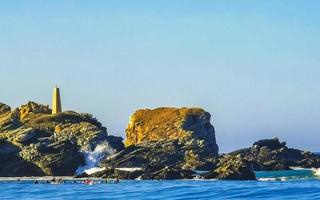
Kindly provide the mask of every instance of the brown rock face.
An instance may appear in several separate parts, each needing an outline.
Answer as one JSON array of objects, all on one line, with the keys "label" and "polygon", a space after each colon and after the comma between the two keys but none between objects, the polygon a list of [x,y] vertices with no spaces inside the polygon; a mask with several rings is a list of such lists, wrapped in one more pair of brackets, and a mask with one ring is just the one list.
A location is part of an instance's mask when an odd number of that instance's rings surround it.
[{"label": "brown rock face", "polygon": [[24,120],[27,116],[32,115],[37,115],[42,114],[40,115],[46,114],[50,114],[51,110],[48,105],[36,104],[38,103],[33,102],[29,102],[26,104],[21,106],[19,110],[20,118],[20,120]]},{"label": "brown rock face", "polygon": [[125,144],[128,146],[149,141],[159,141],[178,140],[189,145],[195,143],[200,143],[208,147],[216,154],[218,153],[218,147],[216,143],[214,128],[210,122],[211,115],[200,108],[158,108],[153,110],[149,109],[139,110],[132,115],[130,119],[129,125],[126,131],[126,139]]}]

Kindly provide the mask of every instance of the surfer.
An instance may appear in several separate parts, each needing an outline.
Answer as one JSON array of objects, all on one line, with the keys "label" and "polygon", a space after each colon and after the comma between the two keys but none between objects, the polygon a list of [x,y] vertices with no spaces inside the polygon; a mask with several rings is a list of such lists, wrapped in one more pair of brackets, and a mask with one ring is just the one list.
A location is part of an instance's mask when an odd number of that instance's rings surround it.
[{"label": "surfer", "polygon": [[33,183],[35,184],[39,184],[38,180],[37,180]]},{"label": "surfer", "polygon": [[17,182],[18,184],[21,183],[20,179],[18,179]]},{"label": "surfer", "polygon": [[115,182],[116,184],[120,183],[118,175]]},{"label": "surfer", "polygon": [[63,182],[62,178],[56,179],[56,177],[55,177],[51,180],[51,184],[59,184],[63,183]]}]

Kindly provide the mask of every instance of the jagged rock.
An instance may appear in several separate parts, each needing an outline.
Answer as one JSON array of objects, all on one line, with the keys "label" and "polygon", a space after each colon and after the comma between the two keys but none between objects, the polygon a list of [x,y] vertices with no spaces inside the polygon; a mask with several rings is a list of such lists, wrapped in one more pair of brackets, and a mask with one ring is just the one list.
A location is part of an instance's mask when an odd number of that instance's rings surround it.
[{"label": "jagged rock", "polygon": [[85,149],[92,150],[99,144],[107,144],[116,152],[125,148],[121,138],[109,136],[105,127],[89,114],[82,114],[71,111],[63,112],[56,115],[51,115],[51,111],[48,106],[39,104],[30,102],[10,112],[10,108],[0,103],[1,114],[0,112],[0,154],[4,159],[0,168],[0,175],[5,176],[13,176],[30,175],[34,176],[51,175],[73,175],[78,167],[84,165],[84,156],[81,151]]},{"label": "jagged rock", "polygon": [[19,128],[9,131],[5,131],[0,134],[0,140],[4,140],[12,142],[13,144],[17,144],[19,146],[24,146],[19,144],[19,143],[23,144],[29,142],[27,141],[31,141],[37,137],[37,133],[35,129],[31,128],[23,127],[19,127]]},{"label": "jagged rock", "polygon": [[221,157],[218,165],[217,168],[207,174],[203,175],[205,179],[213,179],[232,180],[256,180],[255,174],[251,163],[244,159],[239,156],[233,156],[227,155],[222,157]]},{"label": "jagged rock", "polygon": [[275,139],[268,139],[260,140],[254,143],[253,146],[255,148],[267,147],[268,149],[272,150],[284,148],[286,147],[286,142],[280,142],[278,138],[273,138]]},{"label": "jagged rock", "polygon": [[205,149],[187,146],[183,143],[179,143],[179,140],[168,140],[170,141],[150,142],[146,142],[139,144],[130,146],[121,151],[110,158],[103,160],[101,166],[113,168],[125,167],[136,168],[145,168],[150,165],[155,166],[173,166],[182,168],[187,169],[191,169],[193,168],[201,170],[206,169],[212,169],[215,165],[216,161],[216,157]]},{"label": "jagged rock", "polygon": [[0,102],[0,114],[6,113],[11,111],[11,108],[7,105]]},{"label": "jagged rock", "polygon": [[106,140],[107,136],[108,138],[107,132],[103,131],[96,126],[90,123],[86,122],[79,122],[81,123],[73,124],[69,123],[65,124],[60,124],[55,127],[55,138],[59,140],[69,140],[79,145],[80,146],[88,146],[92,147],[97,145],[100,141]]},{"label": "jagged rock", "polygon": [[229,154],[234,156],[238,155],[251,162],[252,162],[255,171],[265,170],[269,171],[270,170],[288,170],[292,167],[296,166],[308,168],[316,167],[320,167],[320,157],[317,155],[312,153],[290,148],[287,147],[285,142],[280,142],[278,138],[262,140],[254,143],[252,147],[232,152]]},{"label": "jagged rock", "polygon": [[79,166],[84,165],[84,160],[83,156],[77,147],[68,141],[62,142],[64,141],[52,142],[49,139],[48,141],[36,143],[22,149],[19,153],[20,157],[29,162],[34,164],[43,170],[46,175],[54,176],[73,176],[75,171]]},{"label": "jagged rock", "polygon": [[10,107],[4,104],[0,103],[0,131],[9,129],[14,128],[16,128],[20,126],[19,115],[17,111],[18,110],[16,110],[12,112]]},{"label": "jagged rock", "polygon": [[23,105],[19,108],[20,120],[27,120],[24,118],[28,117],[37,116],[37,114],[46,114],[50,115],[51,113],[51,109],[49,109],[49,105],[46,105],[38,104],[34,102],[28,102],[27,104]]}]

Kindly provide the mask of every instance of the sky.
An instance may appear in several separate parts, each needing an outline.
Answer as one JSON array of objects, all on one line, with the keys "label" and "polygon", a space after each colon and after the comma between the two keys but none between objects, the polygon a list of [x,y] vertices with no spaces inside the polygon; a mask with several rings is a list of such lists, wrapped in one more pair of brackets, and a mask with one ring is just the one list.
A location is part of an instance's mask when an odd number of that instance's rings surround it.
[{"label": "sky", "polygon": [[63,109],[91,113],[107,127],[110,134],[124,137],[130,115],[137,109],[168,106],[173,107],[201,107],[212,114],[211,122],[215,126],[217,142],[222,153],[250,146],[258,139],[278,137],[292,147],[315,151],[320,151],[320,85],[320,2],[316,0],[270,0],[266,1],[252,0],[156,0],[152,1],[96,0],[85,1],[81,0],[29,1],[10,0],[0,2],[0,101],[14,108],[31,100],[45,104],[51,104],[52,89],[56,83],[61,89]]}]

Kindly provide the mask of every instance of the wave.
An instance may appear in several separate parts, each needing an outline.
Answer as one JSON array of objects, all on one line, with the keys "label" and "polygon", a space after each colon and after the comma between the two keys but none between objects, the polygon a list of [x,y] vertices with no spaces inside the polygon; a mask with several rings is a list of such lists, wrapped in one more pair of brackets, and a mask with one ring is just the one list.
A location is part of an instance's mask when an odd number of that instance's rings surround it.
[{"label": "wave", "polygon": [[84,166],[79,167],[76,171],[77,176],[78,175],[83,173],[87,173],[89,175],[103,170],[106,168],[102,168],[98,167],[102,159],[112,155],[113,153],[113,149],[106,143],[101,143],[103,144],[98,144],[93,151],[83,151],[84,156],[86,165]]},{"label": "wave", "polygon": [[287,181],[288,179],[288,177],[279,177],[277,178],[259,178],[256,180],[261,181]]},{"label": "wave", "polygon": [[256,176],[259,181],[282,181],[301,180],[315,180],[320,178],[320,168],[310,168],[294,167],[290,167],[291,170],[273,171],[261,171],[255,172]]},{"label": "wave", "polygon": [[122,171],[126,171],[130,172],[139,171],[143,169],[141,168],[116,168],[116,170]]}]

